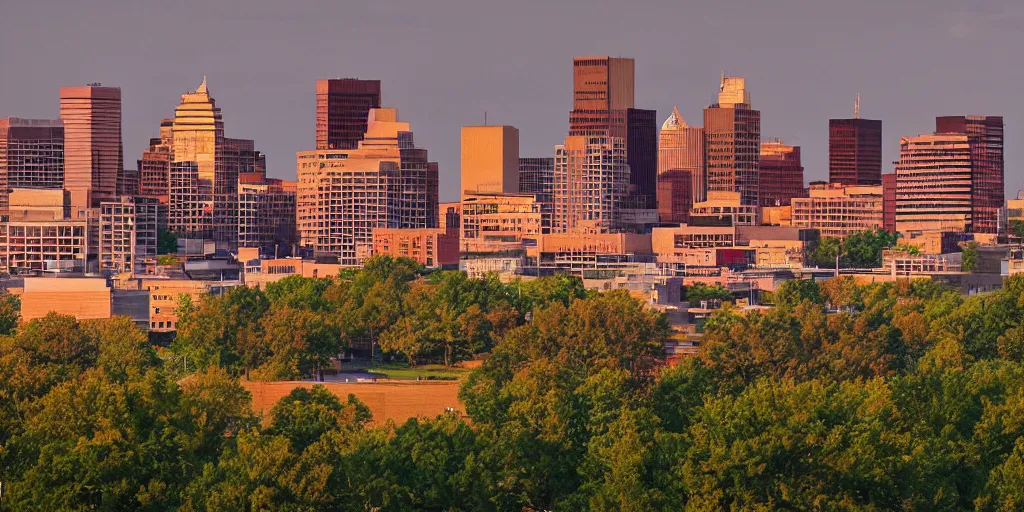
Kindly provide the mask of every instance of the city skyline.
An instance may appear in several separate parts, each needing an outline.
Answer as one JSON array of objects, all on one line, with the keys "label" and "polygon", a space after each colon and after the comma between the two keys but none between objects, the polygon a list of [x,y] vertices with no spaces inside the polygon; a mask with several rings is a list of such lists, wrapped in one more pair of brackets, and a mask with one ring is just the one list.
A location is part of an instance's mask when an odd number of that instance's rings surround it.
[{"label": "city skyline", "polygon": [[[514,125],[521,131],[521,157],[550,157],[569,129],[565,119],[572,107],[570,62],[573,56],[606,54],[636,59],[636,106],[657,109],[660,124],[677,104],[684,118],[698,120],[703,108],[713,103],[721,70],[746,79],[762,117],[761,139],[776,138],[801,147],[807,182],[828,177],[828,119],[852,117],[855,93],[862,93],[862,117],[884,121],[882,173],[893,172],[901,137],[929,132],[936,115],[1001,115],[1007,120],[1006,197],[1014,197],[1024,183],[1013,147],[1021,141],[1016,125],[1024,107],[1008,100],[1023,71],[1003,65],[1020,36],[1012,32],[1013,20],[1024,19],[1024,9],[1006,2],[981,2],[967,8],[950,2],[929,3],[925,13],[919,1],[882,8],[878,2],[838,8],[797,1],[791,10],[752,5],[731,14],[726,9],[692,5],[682,17],[677,9],[654,7],[616,14],[595,4],[592,14],[572,18],[573,5],[546,6],[542,16],[539,3],[476,9],[473,15],[501,16],[510,26],[531,27],[529,39],[513,28],[465,26],[447,18],[458,2],[424,6],[408,2],[319,7],[310,2],[231,9],[232,3],[216,3],[207,11],[114,2],[88,11],[79,6],[62,6],[57,16],[44,5],[13,5],[0,23],[0,57],[10,73],[0,88],[0,111],[4,116],[58,119],[59,87],[97,82],[122,89],[125,167],[141,157],[162,120],[203,75],[208,75],[234,136],[252,139],[267,155],[269,177],[292,179],[296,152],[315,148],[315,80],[341,76],[380,80],[389,104],[400,106],[406,119],[418,128],[418,142],[440,162],[442,200],[454,200],[459,176],[459,128],[482,123],[485,110],[490,124]],[[179,40],[171,52],[162,41],[162,31],[138,22],[144,19],[188,26],[187,34],[224,25],[201,38]],[[399,30],[424,42],[407,50],[393,41],[371,47],[356,43],[380,30]],[[27,48],[19,43],[45,30],[63,32],[61,44]],[[751,28],[712,45],[707,40],[731,18]],[[564,32],[578,35],[569,41],[545,28],[560,19]],[[815,17],[834,16],[836,24],[810,24]],[[340,23],[336,30],[308,30],[307,23],[325,27]],[[481,59],[502,64],[492,67],[466,64]],[[789,23],[790,30],[779,30],[775,21]],[[631,30],[642,19],[649,29]]]}]

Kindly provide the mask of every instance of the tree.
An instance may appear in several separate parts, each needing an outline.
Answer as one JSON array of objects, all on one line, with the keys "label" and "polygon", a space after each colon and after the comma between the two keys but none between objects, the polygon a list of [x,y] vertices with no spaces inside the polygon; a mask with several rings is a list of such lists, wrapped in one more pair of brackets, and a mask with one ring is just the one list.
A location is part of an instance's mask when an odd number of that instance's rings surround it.
[{"label": "tree", "polygon": [[348,395],[347,402],[343,403],[322,385],[315,385],[310,389],[298,387],[278,402],[271,410],[272,424],[266,433],[274,435],[282,435],[289,439],[295,452],[301,452],[310,445],[320,440],[321,436],[330,431],[338,429],[361,430],[372,419],[369,409],[353,395]]},{"label": "tree", "polygon": [[20,298],[14,295],[6,294],[0,297],[0,336],[10,335],[18,325],[20,318],[20,313],[21,305]]},{"label": "tree", "polygon": [[784,281],[774,293],[775,306],[782,308],[794,308],[806,300],[819,304],[824,304],[824,300],[821,294],[821,289],[817,282],[812,279],[796,279]]},{"label": "tree", "polygon": [[157,249],[157,255],[169,255],[177,252],[178,243],[177,245],[178,237],[173,233],[166,230],[160,230],[158,234]]},{"label": "tree", "polygon": [[1009,221],[1009,233],[1013,236],[1019,239],[1024,239],[1024,221],[1018,219],[1014,219]]},{"label": "tree", "polygon": [[685,298],[691,305],[698,304],[702,301],[710,301],[714,300],[723,301],[730,301],[734,299],[733,294],[717,282],[712,286],[706,285],[702,283],[694,283],[693,285],[684,288],[685,292]]},{"label": "tree", "polygon": [[963,245],[961,269],[965,272],[972,272],[977,268],[979,257],[979,247],[977,242],[971,241]]}]

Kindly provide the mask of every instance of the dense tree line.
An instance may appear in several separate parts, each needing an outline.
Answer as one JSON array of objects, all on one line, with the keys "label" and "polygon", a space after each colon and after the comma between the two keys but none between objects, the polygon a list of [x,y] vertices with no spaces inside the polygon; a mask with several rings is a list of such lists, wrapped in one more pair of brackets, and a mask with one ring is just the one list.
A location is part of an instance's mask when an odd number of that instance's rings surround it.
[{"label": "dense tree line", "polygon": [[[483,321],[494,325],[489,357],[460,386],[467,419],[453,413],[396,424],[372,423],[367,408],[352,397],[338,397],[319,387],[297,390],[280,401],[266,418],[255,418],[235,374],[300,363],[293,357],[245,363],[242,349],[204,350],[209,362],[184,374],[172,356],[161,360],[127,319],[80,322],[56,315],[26,323],[0,337],[0,478],[4,482],[1,506],[14,510],[836,510],[1024,510],[1024,277],[1009,278],[1000,292],[966,297],[925,280],[860,286],[849,279],[786,282],[777,292],[775,310],[745,313],[727,306],[708,320],[699,356],[664,368],[661,344],[672,334],[664,318],[622,291],[565,296],[556,282],[543,282],[545,292],[491,293],[498,285],[446,275],[411,278],[399,261],[373,279],[374,286],[401,274],[401,303],[381,302],[355,324],[336,315],[338,305],[353,301],[349,315],[363,311],[371,293],[357,299],[331,286],[354,287],[365,270],[321,284],[300,281],[235,300],[223,321],[267,334],[259,324],[281,307],[332,318],[343,337],[398,308],[393,318],[421,322],[446,315],[459,333]],[[442,339],[449,334],[429,326],[426,339]],[[374,325],[383,344],[392,326]],[[245,347],[244,334],[235,334],[232,347]],[[515,320],[503,323],[505,307],[516,312]]]},{"label": "dense tree line", "polygon": [[896,235],[877,228],[870,231],[856,232],[841,239],[833,237],[823,237],[811,251],[808,256],[811,263],[821,268],[835,268],[837,255],[839,259],[838,263],[841,268],[876,268],[881,266],[883,250],[897,245],[898,239]]}]

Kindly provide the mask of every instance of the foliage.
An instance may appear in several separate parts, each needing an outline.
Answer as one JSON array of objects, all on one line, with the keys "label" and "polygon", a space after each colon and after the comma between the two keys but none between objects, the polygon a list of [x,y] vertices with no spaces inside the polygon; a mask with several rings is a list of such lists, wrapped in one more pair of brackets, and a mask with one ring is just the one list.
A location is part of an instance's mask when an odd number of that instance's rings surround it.
[{"label": "foliage", "polygon": [[[392,261],[322,281],[293,280],[265,290],[243,289],[181,304],[186,329],[172,349],[195,360],[198,371],[182,378],[160,359],[128,318],[82,321],[54,314],[27,322],[0,338],[0,468],[4,509],[23,510],[801,510],[1020,510],[1024,497],[1024,276],[1009,277],[1000,291],[967,297],[929,281],[902,281],[859,286],[851,278],[788,282],[779,288],[774,310],[744,312],[728,304],[708,320],[698,356],[663,366],[663,346],[671,333],[665,317],[623,291],[585,294],[574,280],[507,283],[440,272],[422,279],[413,265]],[[459,392],[469,418],[451,412],[397,424],[370,416],[370,409],[354,397],[336,395],[330,385],[299,386],[276,404],[262,423],[254,417],[240,375],[308,376],[346,341],[393,314],[399,323],[383,328],[382,345],[392,336],[422,345],[418,358],[456,359],[482,342],[491,354],[464,378]],[[372,289],[399,302],[393,307],[365,296]],[[403,323],[416,327],[411,334],[393,326]]]},{"label": "foliage", "polygon": [[18,325],[20,318],[21,301],[19,297],[14,295],[7,294],[0,297],[0,336],[5,336],[11,334]]},{"label": "foliage", "polygon": [[1018,219],[1014,219],[1009,221],[1009,233],[1015,237],[1019,239],[1024,239],[1024,221]]},{"label": "foliage", "polygon": [[684,288],[685,298],[691,305],[698,304],[703,301],[710,301],[714,300],[723,301],[730,301],[734,299],[733,294],[717,282],[712,286],[706,285],[702,283],[694,283],[693,285]]},{"label": "foliage", "polygon": [[174,255],[170,254],[164,254],[162,255],[158,255],[157,260],[158,265],[166,266],[170,266],[177,265],[178,259]]},{"label": "foliage", "polygon": [[836,264],[836,256],[839,255],[839,268],[876,268],[882,265],[882,250],[895,246],[898,240],[897,236],[884,230],[877,228],[871,231],[863,231],[850,234],[841,240],[833,237],[824,237],[809,255],[811,263],[822,268],[834,268]]},{"label": "foliage", "polygon": [[158,234],[157,247],[157,255],[168,255],[176,253],[178,245],[177,246],[178,237],[172,232],[165,230],[161,230]]},{"label": "foliage", "polygon": [[962,258],[961,269],[965,272],[971,272],[976,269],[979,257],[979,247],[977,242],[971,241],[964,244],[962,251]]}]

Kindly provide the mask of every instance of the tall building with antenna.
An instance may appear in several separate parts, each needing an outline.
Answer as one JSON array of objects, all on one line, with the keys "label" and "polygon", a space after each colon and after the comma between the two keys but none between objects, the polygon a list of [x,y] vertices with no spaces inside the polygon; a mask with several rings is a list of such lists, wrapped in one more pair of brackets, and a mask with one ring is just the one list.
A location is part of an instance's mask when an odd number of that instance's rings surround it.
[{"label": "tall building with antenna", "polygon": [[881,185],[882,135],[882,125],[881,120],[860,119],[860,95],[857,94],[854,107],[854,117],[845,119],[829,119],[829,182],[850,185]]}]

